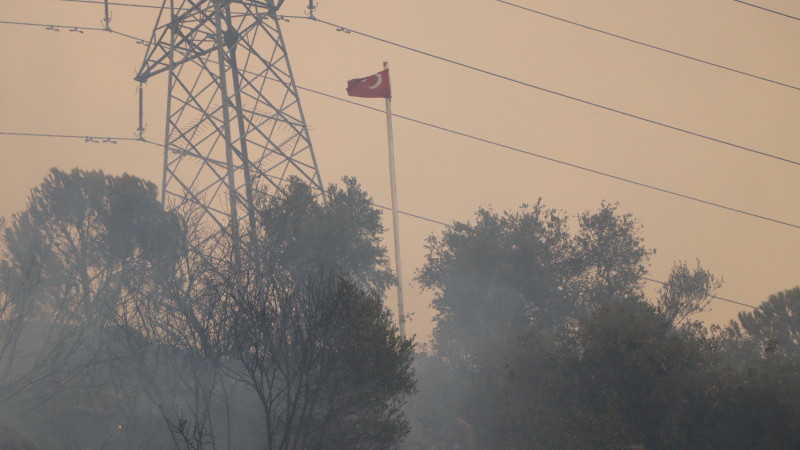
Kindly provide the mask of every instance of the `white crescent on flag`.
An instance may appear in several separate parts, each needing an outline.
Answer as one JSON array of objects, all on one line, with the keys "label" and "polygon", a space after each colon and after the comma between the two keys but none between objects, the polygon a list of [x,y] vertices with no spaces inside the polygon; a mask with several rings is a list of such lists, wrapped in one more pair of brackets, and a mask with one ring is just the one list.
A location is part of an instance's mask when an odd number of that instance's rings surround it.
[{"label": "white crescent on flag", "polygon": [[370,89],[375,89],[379,87],[382,83],[382,74],[380,73],[376,73],[375,76],[377,76],[377,81],[372,85],[367,87]]}]

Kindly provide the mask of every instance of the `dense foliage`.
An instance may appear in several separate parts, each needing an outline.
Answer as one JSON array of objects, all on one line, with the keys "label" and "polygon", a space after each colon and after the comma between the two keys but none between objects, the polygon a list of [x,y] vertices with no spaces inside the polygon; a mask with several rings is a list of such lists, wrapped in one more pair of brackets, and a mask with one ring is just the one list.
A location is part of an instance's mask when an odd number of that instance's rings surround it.
[{"label": "dense foliage", "polygon": [[283,196],[259,199],[257,230],[247,230],[242,241],[211,234],[187,212],[166,213],[157,201],[155,186],[136,178],[75,170],[69,173],[54,170],[31,195],[27,208],[4,226],[0,281],[0,422],[15,427],[0,437],[27,446],[20,434],[41,448],[279,448],[392,448],[409,430],[402,409],[405,396],[414,392],[412,341],[400,337],[381,298],[393,280],[381,239],[380,214],[354,179],[346,179],[344,188],[330,186],[324,203],[305,185],[292,179]]},{"label": "dense foliage", "polygon": [[699,323],[695,315],[708,307],[720,282],[706,269],[678,261],[662,287],[649,298],[644,287],[652,249],[645,247],[637,221],[610,203],[572,218],[539,202],[503,214],[479,208],[472,223],[457,223],[427,241],[427,260],[416,276],[420,286],[432,292],[436,326],[432,346],[414,355],[413,341],[401,338],[381,298],[394,281],[381,235],[384,231],[379,212],[353,178],[328,189],[324,199],[299,180],[289,180],[281,196],[258,198],[256,228],[245,228],[241,240],[210,233],[190,211],[165,212],[157,202],[155,186],[131,176],[112,177],[96,172],[54,170],[31,194],[27,208],[3,224],[0,264],[0,446],[11,448],[340,449],[385,449],[400,445],[410,449],[800,449],[800,287],[779,292],[725,328]]},{"label": "dense foliage", "polygon": [[649,258],[654,252],[644,246],[636,221],[609,203],[576,217],[576,232],[570,232],[570,218],[539,203],[501,214],[481,208],[472,223],[458,223],[428,240],[427,263],[419,270],[417,280],[434,294],[433,306],[437,312],[433,348],[416,359],[420,391],[407,408],[414,428],[405,448],[612,449],[791,449],[800,447],[800,354],[796,349],[798,331],[792,308],[800,305],[797,289],[776,295],[754,312],[740,315],[741,325],[708,328],[691,317],[706,308],[720,284],[709,271],[678,262],[655,298],[647,298],[643,289]]}]

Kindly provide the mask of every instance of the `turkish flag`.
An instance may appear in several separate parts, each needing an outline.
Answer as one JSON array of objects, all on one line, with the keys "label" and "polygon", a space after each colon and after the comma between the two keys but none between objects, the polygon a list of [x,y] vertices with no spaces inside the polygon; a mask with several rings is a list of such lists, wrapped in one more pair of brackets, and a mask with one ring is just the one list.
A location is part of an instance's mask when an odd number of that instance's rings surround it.
[{"label": "turkish flag", "polygon": [[370,98],[391,98],[391,93],[389,75],[389,70],[387,69],[367,77],[349,80],[347,87],[347,92],[349,96]]}]

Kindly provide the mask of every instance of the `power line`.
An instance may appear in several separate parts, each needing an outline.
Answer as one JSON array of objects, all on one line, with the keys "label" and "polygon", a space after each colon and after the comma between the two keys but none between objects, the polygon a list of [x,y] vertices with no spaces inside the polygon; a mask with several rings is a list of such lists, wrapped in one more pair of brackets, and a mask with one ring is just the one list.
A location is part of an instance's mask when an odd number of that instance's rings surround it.
[{"label": "power line", "polygon": [[22,132],[0,131],[0,135],[34,137],[57,138],[82,139],[86,142],[97,143],[110,143],[115,144],[119,141],[141,141],[141,139],[130,137],[115,137],[109,136],[87,135],[55,134],[42,133]]},{"label": "power line", "polygon": [[[0,131],[0,135],[24,136],[58,138],[68,138],[83,139],[87,142],[94,142],[117,143],[115,141],[135,141],[149,144],[160,147],[164,147],[162,145],[150,140],[126,137],[107,137],[59,134]],[[453,226],[445,222],[420,215],[404,211],[398,211],[398,213],[410,217],[451,228]],[[712,294],[711,298],[755,309],[758,308],[752,305],[718,296]],[[659,284],[664,285],[667,283],[657,280],[646,277],[643,277],[644,280]],[[383,210],[391,210],[391,208],[372,202],[372,205]],[[316,92],[304,88],[300,88],[312,92]],[[397,115],[398,117],[405,118],[405,117]],[[377,109],[368,107],[368,109]]]},{"label": "power line", "polygon": [[637,114],[626,112],[621,110],[547,88],[474,66],[452,59],[421,50],[373,35],[348,28],[318,18],[308,19],[332,27],[337,30],[350,34],[355,34],[412,52],[426,56],[470,70],[526,87],[544,92],[620,115],[700,138],[741,150],[787,163],[800,166],[800,162],[721,139],[655,120]]},{"label": "power line", "polygon": [[[162,6],[153,5],[135,4],[127,3],[111,2],[106,3],[110,6],[138,7],[141,8],[162,9]],[[92,4],[101,4],[105,6],[106,2],[97,0],[59,0],[65,2],[70,2]]]},{"label": "power line", "polygon": [[[532,152],[495,141],[427,122],[404,115],[393,113],[393,116],[418,124],[487,144],[549,161],[555,163],[631,184],[688,200],[767,221],[791,227],[800,229],[800,225],[776,219],[729,206],[695,197],[609,173]],[[297,85],[297,88],[302,90],[378,112],[385,113],[383,110],[319,91]],[[120,140],[141,140],[137,138],[123,138]],[[41,136],[60,137],[56,135],[39,135]],[[127,36],[132,39],[141,40],[132,36]],[[83,137],[81,136],[62,136],[66,137]]]},{"label": "power line", "polygon": [[[398,210],[398,213],[407,216],[429,222],[441,225],[447,227],[453,226],[448,223],[433,219],[407,212]],[[393,209],[373,202],[372,205],[378,208],[391,211]]]},{"label": "power line", "polygon": [[149,44],[146,40],[139,38],[135,36],[124,33],[111,29],[107,30],[103,30],[117,35],[136,41],[137,44],[143,45],[145,46]]},{"label": "power line", "polygon": [[[473,66],[455,60],[440,56],[372,35],[316,18],[293,16],[293,18],[307,19],[333,27],[338,31],[352,33],[413,52],[498,78],[517,84],[538,90],[631,118],[714,142],[759,155],[795,165],[800,165],[800,162],[727,141],[644,117],[636,114],[630,113],[546,88]],[[145,45],[145,40],[111,30],[115,33],[135,41]],[[61,0],[88,3],[93,3],[93,0]],[[514,6],[519,6],[502,0],[496,0]],[[141,5],[123,4],[119,5],[132,6],[143,6]],[[92,30],[105,30],[101,28],[92,28]],[[798,88],[788,85],[786,87]],[[622,39],[631,40],[626,38]]]},{"label": "power line", "polygon": [[[108,2],[109,7],[110,6],[133,7],[137,8],[158,9],[162,9],[162,6],[154,5],[138,4],[115,2]],[[63,2],[70,2],[88,4],[98,4],[103,5],[107,4],[103,1],[97,0],[57,0]],[[183,8],[177,7],[173,9],[176,11],[190,11],[192,8]]]},{"label": "power line", "polygon": [[81,31],[85,30],[92,31],[105,31],[105,28],[78,26],[49,24],[12,21],[0,20],[0,24],[19,25],[23,26],[27,26],[42,27],[54,31],[60,31],[60,29],[68,29],[71,31]]},{"label": "power line", "polygon": [[556,20],[575,26],[599,33],[662,52],[697,62],[745,76],[800,91],[800,87],[785,83],[716,63],[668,49],[600,29],[556,16],[537,10],[504,0],[495,0],[498,2],[532,13]]},{"label": "power line", "polygon": [[0,24],[26,26],[30,26],[42,28],[49,30],[59,32],[62,28],[72,32],[78,32],[83,33],[83,31],[102,31],[121,36],[137,42],[138,44],[147,45],[146,41],[137,37],[111,29],[107,29],[98,27],[91,27],[67,25],[36,23],[14,21],[10,21],[0,20]]},{"label": "power line", "polygon": [[[470,139],[545,160],[620,181],[699,203],[775,223],[799,229],[800,225],[776,219],[703,199],[634,180],[554,158],[529,151],[488,139],[483,138],[400,114],[395,113],[391,115],[411,122]],[[384,110],[366,105],[347,99],[302,86],[296,85],[298,89],[332,99],[384,114]],[[152,144],[160,145],[151,141],[146,141]],[[412,213],[401,213],[413,216]]]},{"label": "power line", "polygon": [[[681,198],[763,220],[799,229],[800,225],[776,219],[692,196],[612,174],[529,151],[488,139],[483,138],[400,114],[395,113],[391,115],[411,122],[470,139],[545,160],[602,176]],[[298,89],[335,100],[354,105],[377,112],[385,113],[384,110],[366,105],[347,99],[302,86],[296,85]],[[151,141],[146,141],[156,145],[160,145]],[[411,215],[409,212],[401,214]]]},{"label": "power line", "polygon": [[[530,155],[573,167],[591,171],[591,172],[611,177],[623,181],[632,182],[626,179],[561,161],[508,146],[453,130],[400,115],[396,116],[407,120],[439,129],[484,142],[496,145]],[[136,141],[140,141],[143,139],[119,137],[116,138],[106,137],[107,138],[77,135],[55,134],[12,132],[4,132],[0,131],[1,135],[29,136],[42,137],[83,139],[87,142],[93,142],[98,143],[100,138],[104,140],[101,142],[116,143],[115,140]],[[683,195],[670,192],[659,188],[655,188],[658,190],[698,201],[714,206],[722,207],[729,210],[747,214],[752,216],[774,221],[797,227],[797,226],[778,221],[721,205],[716,204]],[[28,25],[46,27],[50,29],[57,28],[67,28],[66,26],[17,22],[0,21],[0,23],[9,23],[21,25]],[[405,215],[446,226],[450,226],[443,222],[406,212],[401,213]],[[740,305],[755,308],[754,306],[728,299],[716,296],[710,296],[713,298]],[[76,31],[80,29],[98,31],[104,30],[109,31],[102,28],[84,27],[72,27],[71,30]],[[123,36],[140,41],[141,40],[132,36],[121,33],[116,33]],[[646,280],[664,285],[666,283],[648,278],[644,278]],[[637,185],[654,188],[635,181]],[[381,205],[374,205],[383,209],[389,209]],[[368,108],[379,111],[377,108]],[[153,144],[150,140],[145,142]],[[337,97],[322,94],[331,97],[335,98]],[[340,100],[348,101],[340,98],[336,98]],[[319,93],[319,92],[309,90],[309,91]]]},{"label": "power line", "polygon": [[[749,77],[774,84],[800,91],[800,87],[761,76],[699,58],[688,55],[641,41],[560,17],[521,5],[504,0],[495,0],[501,3],[529,12],[612,37],[676,56]],[[106,3],[111,6],[118,6],[157,9],[161,9],[163,6],[126,3],[113,2]],[[733,1],[798,20],[799,18],[782,13],[739,0],[733,0]],[[105,5],[105,2],[98,0],[58,0],[64,2],[69,2],[89,4],[98,4]],[[310,19],[306,16],[280,16],[285,18]]]},{"label": "power line", "polygon": [[[745,215],[759,219],[799,229],[800,225],[776,219],[703,199],[656,186],[595,169],[529,151],[523,149],[442,126],[427,122],[393,112],[392,116],[414,123],[494,146],[551,162],[620,181],[706,205]],[[332,99],[351,104],[367,109],[385,114],[384,110],[312,89],[299,86],[296,88]]]},{"label": "power line", "polygon": [[732,0],[735,2],[749,6],[755,8],[768,12],[788,18],[800,21],[799,17],[794,16],[778,11],[770,9],[754,4],[740,0]]},{"label": "power line", "polygon": [[[115,2],[108,2],[108,6],[112,6],[133,7],[138,8],[161,9],[163,6],[153,5],[138,4]],[[55,1],[89,4],[105,5],[106,3],[101,0],[57,0]],[[282,19],[287,18],[307,19],[310,17],[304,16],[282,15],[277,15],[278,18]],[[191,11],[195,8],[187,8],[175,7],[174,11]],[[167,9],[171,9],[168,6]]]}]

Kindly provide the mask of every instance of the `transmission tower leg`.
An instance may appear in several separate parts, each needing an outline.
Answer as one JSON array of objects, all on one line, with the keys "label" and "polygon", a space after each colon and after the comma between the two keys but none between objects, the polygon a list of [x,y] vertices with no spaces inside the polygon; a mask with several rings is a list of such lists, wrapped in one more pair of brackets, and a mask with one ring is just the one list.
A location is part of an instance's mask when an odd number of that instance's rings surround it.
[{"label": "transmission tower leg", "polygon": [[234,176],[233,147],[231,132],[231,124],[229,107],[230,101],[228,96],[226,68],[225,64],[226,58],[223,50],[226,45],[221,23],[221,19],[222,13],[219,1],[214,0],[215,14],[214,19],[216,27],[217,53],[219,69],[218,86],[220,90],[222,98],[223,130],[225,145],[225,151],[227,166],[228,190],[230,202],[230,235],[234,249],[234,256],[238,255],[239,236],[239,228],[237,206],[235,175]]}]

